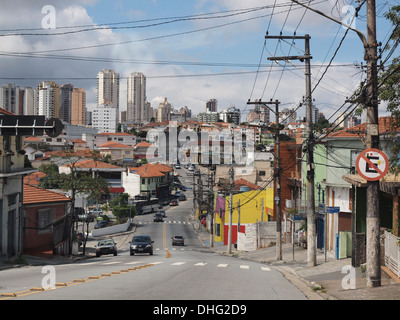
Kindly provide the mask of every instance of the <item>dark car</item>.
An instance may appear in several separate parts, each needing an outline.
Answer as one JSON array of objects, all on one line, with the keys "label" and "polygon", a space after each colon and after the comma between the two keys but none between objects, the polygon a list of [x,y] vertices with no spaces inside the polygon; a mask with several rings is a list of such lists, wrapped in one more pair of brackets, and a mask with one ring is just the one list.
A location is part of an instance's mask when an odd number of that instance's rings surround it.
[{"label": "dark car", "polygon": [[148,253],[153,256],[153,245],[154,241],[152,241],[150,236],[146,235],[136,235],[136,237],[135,235],[130,243],[130,255],[134,255],[136,253]]},{"label": "dark car", "polygon": [[185,201],[186,200],[186,196],[183,194],[182,193],[179,197],[179,201]]},{"label": "dark car", "polygon": [[96,248],[96,257],[100,257],[102,255],[110,254],[114,254],[114,256],[117,256],[117,245],[112,239],[108,239],[106,240],[100,240],[97,245]]},{"label": "dark car", "polygon": [[175,235],[177,236],[172,237],[172,243],[173,247],[175,245],[182,245],[183,247],[184,243],[184,237],[179,235]]},{"label": "dark car", "polygon": [[96,229],[98,229],[103,228],[108,226],[109,222],[108,220],[98,220],[94,227]]},{"label": "dark car", "polygon": [[154,216],[154,217],[153,221],[156,222],[163,222],[163,217],[161,213],[156,213]]},{"label": "dark car", "polygon": [[177,206],[178,204],[177,200],[174,199],[170,201],[170,206]]},{"label": "dark car", "polygon": [[166,217],[166,213],[165,210],[159,210],[158,213],[161,214],[162,217]]}]

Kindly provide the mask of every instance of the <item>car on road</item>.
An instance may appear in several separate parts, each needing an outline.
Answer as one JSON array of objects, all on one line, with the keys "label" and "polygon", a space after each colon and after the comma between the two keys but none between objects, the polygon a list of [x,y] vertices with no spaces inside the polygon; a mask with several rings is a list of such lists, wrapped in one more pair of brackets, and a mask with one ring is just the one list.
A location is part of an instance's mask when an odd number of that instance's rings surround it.
[{"label": "car on road", "polygon": [[103,228],[108,226],[109,222],[108,220],[98,220],[95,225],[94,228],[97,229]]},{"label": "car on road", "polygon": [[177,169],[181,169],[181,168],[180,164],[176,163],[178,164],[175,164],[175,168]]},{"label": "car on road", "polygon": [[165,210],[159,210],[158,213],[161,214],[162,217],[166,217],[166,213]]},{"label": "car on road", "polygon": [[186,196],[183,194],[181,194],[178,199],[180,200],[178,201],[185,201],[186,200]]},{"label": "car on road", "polygon": [[115,256],[117,256],[117,244],[111,239],[107,239],[105,240],[100,240],[96,246],[96,257],[100,257],[101,255],[112,254]]},{"label": "car on road", "polygon": [[130,255],[134,255],[136,253],[148,253],[153,256],[153,245],[154,241],[152,241],[150,236],[148,235],[135,235],[130,243]]},{"label": "car on road", "polygon": [[174,199],[170,201],[170,206],[177,206],[178,204],[177,200]]},{"label": "car on road", "polygon": [[163,222],[163,217],[161,213],[156,213],[154,216],[153,221],[156,222]]},{"label": "car on road", "polygon": [[99,216],[103,213],[102,209],[93,209],[89,211],[89,214],[91,214],[95,216]]},{"label": "car on road", "polygon": [[189,171],[194,171],[194,169],[195,169],[193,165],[190,165],[188,168]]},{"label": "car on road", "polygon": [[175,245],[182,245],[183,247],[184,243],[184,239],[185,239],[184,237],[180,235],[175,235],[177,236],[172,237],[172,243],[173,247]]}]

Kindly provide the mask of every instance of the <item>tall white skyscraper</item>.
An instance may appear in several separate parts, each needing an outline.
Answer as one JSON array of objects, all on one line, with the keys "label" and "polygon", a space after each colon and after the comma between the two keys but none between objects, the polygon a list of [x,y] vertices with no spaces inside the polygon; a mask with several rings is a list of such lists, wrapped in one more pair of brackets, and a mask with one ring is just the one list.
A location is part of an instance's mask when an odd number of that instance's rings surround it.
[{"label": "tall white skyscraper", "polygon": [[24,115],[38,115],[39,90],[37,88],[27,87],[25,88],[24,103]]},{"label": "tall white skyscraper", "polygon": [[47,119],[54,118],[59,118],[59,94],[60,90],[59,86],[53,82],[49,81],[45,81],[40,83],[38,88],[39,90],[38,114],[39,115],[44,115]]},{"label": "tall white skyscraper", "polygon": [[147,121],[146,116],[146,79],[145,75],[141,73],[135,72],[136,73],[131,73],[127,80],[127,122],[132,123],[139,124]]},{"label": "tall white skyscraper", "polygon": [[103,104],[118,108],[119,106],[119,102],[120,80],[119,73],[114,72],[116,71],[106,69],[99,72],[97,77],[98,81],[97,86],[97,105],[103,105]]}]

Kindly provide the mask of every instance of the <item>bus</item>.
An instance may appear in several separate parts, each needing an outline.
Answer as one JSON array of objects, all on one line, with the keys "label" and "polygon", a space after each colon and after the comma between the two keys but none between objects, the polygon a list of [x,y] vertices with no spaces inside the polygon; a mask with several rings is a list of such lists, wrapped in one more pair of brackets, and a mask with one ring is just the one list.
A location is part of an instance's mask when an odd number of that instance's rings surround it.
[{"label": "bus", "polygon": [[159,207],[159,199],[157,198],[152,198],[148,200],[137,200],[135,199],[133,203],[135,206],[137,214],[140,215],[144,214],[158,211]]}]

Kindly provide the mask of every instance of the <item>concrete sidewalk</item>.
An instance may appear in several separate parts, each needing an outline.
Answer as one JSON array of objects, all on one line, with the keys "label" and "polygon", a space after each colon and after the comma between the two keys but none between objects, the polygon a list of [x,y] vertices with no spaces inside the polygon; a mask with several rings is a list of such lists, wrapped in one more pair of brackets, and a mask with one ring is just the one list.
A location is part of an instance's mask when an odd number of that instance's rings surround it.
[{"label": "concrete sidewalk", "polygon": [[210,248],[210,234],[203,229],[202,231],[197,230],[197,237],[202,241],[204,246],[209,248],[215,252],[224,255],[229,255],[235,258],[249,260],[267,264],[273,266],[283,274],[288,280],[305,294],[310,300],[400,300],[400,279],[393,275],[389,276],[390,271],[383,267],[386,272],[382,271],[381,286],[376,288],[367,288],[365,274],[360,267],[354,269],[355,273],[355,288],[351,289],[351,284],[349,278],[349,272],[347,268],[351,268],[351,258],[337,260],[332,253],[327,252],[326,257],[324,251],[317,249],[317,265],[313,267],[308,267],[307,262],[307,249],[296,245],[288,244],[282,244],[282,260],[276,261],[276,247],[264,248],[249,252],[239,251],[232,246],[230,255],[227,246],[220,242],[214,242],[214,246]]}]

